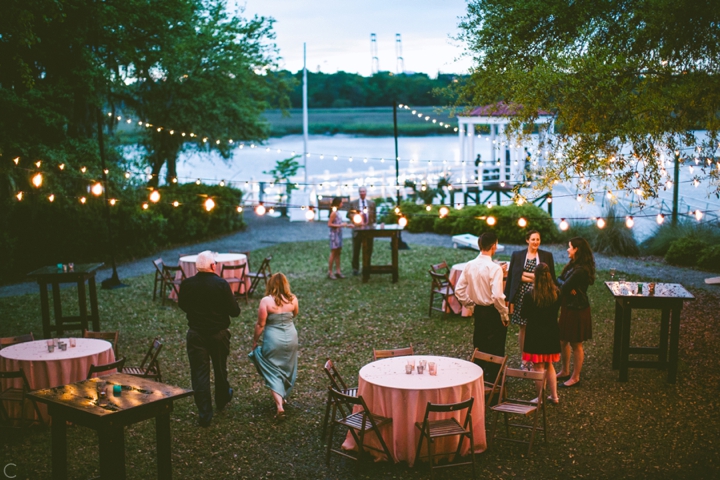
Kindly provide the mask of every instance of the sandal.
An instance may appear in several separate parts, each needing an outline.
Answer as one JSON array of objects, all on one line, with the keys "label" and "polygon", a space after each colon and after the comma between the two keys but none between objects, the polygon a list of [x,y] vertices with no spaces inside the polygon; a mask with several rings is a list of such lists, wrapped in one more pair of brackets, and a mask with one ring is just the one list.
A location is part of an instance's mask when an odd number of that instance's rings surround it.
[{"label": "sandal", "polygon": [[332,280],[336,280],[337,278],[334,274],[330,273],[329,274],[328,272],[327,277]]},{"label": "sandal", "polygon": [[342,273],[338,272],[335,275],[336,278],[339,279],[344,279],[346,278]]},{"label": "sandal", "polygon": [[285,411],[280,411],[276,412],[275,418],[278,420],[284,420],[286,419],[286,415]]},{"label": "sandal", "polygon": [[559,403],[559,398],[555,399],[554,400],[552,396],[548,396],[547,399],[548,403],[549,403],[552,405],[558,405]]}]

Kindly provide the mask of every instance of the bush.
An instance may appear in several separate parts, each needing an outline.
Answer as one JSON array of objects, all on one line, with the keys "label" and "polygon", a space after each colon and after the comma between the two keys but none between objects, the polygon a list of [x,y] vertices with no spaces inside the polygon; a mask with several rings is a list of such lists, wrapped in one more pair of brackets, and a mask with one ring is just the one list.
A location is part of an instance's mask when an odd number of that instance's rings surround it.
[{"label": "bush", "polygon": [[690,266],[695,266],[703,251],[709,245],[702,240],[690,237],[681,238],[672,242],[665,256],[665,261],[673,265]]},{"label": "bush", "polygon": [[716,244],[705,248],[701,253],[698,259],[697,266],[703,269],[711,271],[720,271],[720,245]]},{"label": "bush", "polygon": [[699,239],[709,245],[720,243],[720,229],[716,226],[705,223],[700,223],[690,220],[684,220],[675,225],[667,222],[657,227],[653,235],[643,242],[641,246],[643,252],[649,255],[653,255],[664,256],[668,251],[672,243],[677,240],[683,238],[692,238]]}]

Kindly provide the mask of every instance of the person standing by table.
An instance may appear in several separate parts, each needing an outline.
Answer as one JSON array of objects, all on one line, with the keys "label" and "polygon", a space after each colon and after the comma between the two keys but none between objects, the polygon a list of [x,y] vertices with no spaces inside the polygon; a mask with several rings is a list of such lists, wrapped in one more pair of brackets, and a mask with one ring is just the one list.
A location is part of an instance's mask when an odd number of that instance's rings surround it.
[{"label": "person standing by table", "polygon": [[560,294],[548,264],[541,262],[535,267],[534,274],[533,287],[525,293],[521,303],[523,317],[527,319],[526,334],[522,356],[523,361],[532,363],[535,371],[543,372],[547,370],[547,379],[550,395],[547,399],[555,405],[559,402],[557,392],[557,381],[553,363],[560,360],[560,345],[558,319],[558,313],[560,306]]},{"label": "person standing by table", "polygon": [[298,354],[298,337],[294,322],[298,314],[299,308],[297,297],[293,295],[286,277],[281,273],[276,273],[269,278],[266,289],[266,295],[260,302],[253,340],[253,350],[249,355],[259,374],[263,377],[265,384],[270,390],[277,409],[276,417],[281,419],[285,417],[284,406],[287,397],[293,388],[297,376]]},{"label": "person standing by table", "polygon": [[[505,345],[509,318],[503,290],[503,278],[506,265],[501,266],[493,262],[492,257],[496,253],[498,240],[495,232],[485,232],[478,241],[481,252],[477,258],[467,263],[455,287],[455,294],[461,304],[468,306],[474,306],[474,328],[473,341],[474,347],[485,353],[501,356],[505,356]],[[499,366],[491,363],[484,368],[490,379],[496,378],[499,370]]]},{"label": "person standing by table", "polygon": [[[332,280],[346,278],[341,272],[341,255],[343,243],[342,232],[342,227],[350,227],[353,225],[343,222],[340,216],[339,211],[342,206],[343,201],[341,197],[334,197],[331,204],[331,211],[328,222],[329,230],[330,250],[330,255],[328,263],[328,278]],[[333,274],[333,264],[335,264],[335,274]]]},{"label": "person standing by table", "polygon": [[548,265],[553,281],[556,281],[553,253],[539,249],[541,238],[539,231],[530,229],[525,238],[528,248],[523,250],[513,252],[511,258],[505,289],[505,296],[510,302],[509,307],[511,322],[519,326],[518,338],[520,351],[523,352],[524,341],[527,321],[522,311],[522,302],[525,295],[533,286],[534,278],[534,271],[537,265],[542,262]]},{"label": "person standing by table", "polygon": [[[562,370],[557,376],[558,380],[567,379],[559,388],[567,388],[579,385],[584,358],[583,342],[592,338],[591,310],[587,293],[588,286],[594,284],[595,278],[595,263],[592,251],[587,241],[581,237],[574,237],[569,241],[568,254],[570,260],[558,278],[558,283],[560,287],[561,305],[559,323],[562,359]],[[570,356],[572,348],[573,368],[572,375],[570,375]]]},{"label": "person standing by table", "polygon": [[199,411],[199,425],[206,428],[210,425],[213,415],[210,379],[210,363],[212,362],[215,384],[215,403],[218,411],[222,411],[233,398],[233,390],[229,385],[227,377],[227,359],[230,349],[230,318],[239,316],[240,308],[227,281],[219,277],[216,273],[217,268],[213,253],[209,251],[199,253],[196,262],[197,274],[184,280],[180,285],[179,296],[179,306],[186,314],[188,320],[187,349],[191,372],[191,378],[195,402]]},{"label": "person standing by table", "polygon": [[[351,201],[349,205],[351,211],[357,211],[362,217],[362,223],[356,226],[360,228],[374,226],[376,222],[376,206],[374,201],[366,198],[367,194],[367,187],[361,186],[358,191],[360,199]],[[353,275],[360,275],[360,252],[362,243],[358,236],[356,229],[352,235],[353,250],[352,263]],[[368,242],[368,255],[372,256],[373,244],[372,240]]]}]

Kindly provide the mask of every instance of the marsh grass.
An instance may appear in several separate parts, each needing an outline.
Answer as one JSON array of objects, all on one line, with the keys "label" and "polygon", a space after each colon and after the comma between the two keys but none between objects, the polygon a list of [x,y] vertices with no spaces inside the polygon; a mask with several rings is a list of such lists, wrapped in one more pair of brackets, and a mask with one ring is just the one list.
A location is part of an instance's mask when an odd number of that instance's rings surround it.
[{"label": "marsh grass", "polygon": [[[297,326],[301,345],[297,383],[288,408],[288,420],[279,423],[273,419],[273,405],[269,394],[248,359],[259,296],[251,300],[238,319],[233,319],[229,377],[237,395],[225,411],[216,415],[209,430],[197,428],[196,408],[191,399],[176,402],[172,417],[174,478],[222,479],[227,478],[388,478],[411,479],[428,477],[427,466],[372,464],[361,467],[334,456],[329,467],[325,467],[324,444],[319,431],[323,416],[327,382],[320,368],[328,356],[334,359],[346,380],[353,382],[362,366],[370,361],[373,347],[386,348],[413,344],[417,353],[467,358],[472,350],[472,319],[453,316],[443,319],[437,311],[428,319],[429,265],[445,259],[450,265],[474,258],[477,252],[412,245],[412,250],[400,252],[400,282],[392,284],[389,276],[375,276],[365,285],[356,277],[338,281],[326,280],[327,241],[276,245],[253,253],[257,257],[273,254],[273,271],[286,273],[301,304]],[[617,383],[617,372],[610,368],[614,303],[601,281],[608,280],[606,272],[600,272],[597,284],[590,289],[594,336],[587,344],[582,387],[561,392],[561,404],[548,409],[550,444],[539,442],[529,458],[524,447],[499,443],[477,456],[478,478],[639,478],[710,478],[718,474],[718,382],[718,300],[705,294],[685,307],[681,332],[681,360],[677,385],[667,385],[665,371],[631,370],[629,383]],[[161,335],[165,343],[161,358],[165,382],[190,388],[189,370],[185,347],[186,320],[177,306],[163,307],[152,299],[152,275],[124,279],[129,288],[98,292],[102,330],[120,329],[120,349],[131,363],[138,363],[154,335]],[[42,430],[6,439],[0,454],[0,462],[18,464],[18,478],[50,478],[50,430]],[[155,436],[153,422],[145,422],[126,428],[126,459],[128,478],[155,478]],[[32,331],[40,337],[39,294],[0,299],[0,337]],[[81,426],[68,429],[71,478],[88,478],[98,474],[97,435]],[[660,316],[641,311],[633,320],[633,344],[655,345]],[[507,349],[512,365],[518,366],[517,327],[509,327]],[[388,242],[377,242],[374,253],[381,262],[389,262]],[[469,467],[448,470],[445,478],[468,478]],[[74,301],[74,288],[61,291],[67,305]],[[343,271],[350,272],[349,252],[344,253]]]}]

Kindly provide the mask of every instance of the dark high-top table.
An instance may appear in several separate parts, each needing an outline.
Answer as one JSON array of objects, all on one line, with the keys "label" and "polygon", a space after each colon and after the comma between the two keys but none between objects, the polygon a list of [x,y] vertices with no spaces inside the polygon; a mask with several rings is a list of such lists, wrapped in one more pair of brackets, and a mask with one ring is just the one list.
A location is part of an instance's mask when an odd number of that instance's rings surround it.
[{"label": "dark high-top table", "polygon": [[[124,430],[126,426],[155,417],[158,479],[172,479],[170,414],[173,410],[173,401],[192,395],[193,391],[125,374],[118,373],[58,387],[33,391],[28,395],[36,401],[47,404],[49,413],[52,418],[52,476],[54,480],[67,479],[67,421],[96,430],[99,438],[100,479],[126,479]],[[98,400],[97,381],[108,382],[106,398]],[[113,385],[121,385],[121,395],[113,396]]]},{"label": "dark high-top table", "polygon": [[[371,274],[391,274],[393,283],[397,283],[399,276],[399,268],[398,255],[400,235],[402,230],[398,225],[389,225],[384,227],[356,227],[355,232],[357,239],[362,243],[362,282],[367,283]],[[391,265],[372,265],[369,245],[376,238],[391,238]]]},{"label": "dark high-top table", "polygon": [[[95,278],[96,271],[102,267],[102,263],[82,264],[75,265],[73,271],[65,271],[54,266],[43,267],[28,274],[31,277],[35,277],[40,289],[41,303],[41,310],[44,338],[51,338],[54,331],[62,336],[65,330],[81,330],[88,329],[89,321],[92,322],[92,331],[100,331]],[[63,316],[60,295],[60,287],[61,283],[77,283],[79,312],[79,316]],[[48,284],[52,286],[55,325],[51,324],[48,293]],[[88,315],[85,285],[86,280],[88,284],[88,289],[90,304],[90,315]]]},{"label": "dark high-top table", "polygon": [[[628,382],[628,368],[651,368],[668,369],[668,383],[675,383],[677,372],[681,310],[685,301],[693,300],[696,298],[680,284],[655,283],[654,295],[650,294],[649,283],[645,283],[642,292],[638,292],[638,282],[616,282],[604,282],[616,300],[615,315],[613,353],[613,369],[619,369],[619,381]],[[630,347],[630,340],[632,309],[653,309],[661,311],[660,339],[658,347]],[[629,360],[630,354],[657,355],[657,361]]]}]

